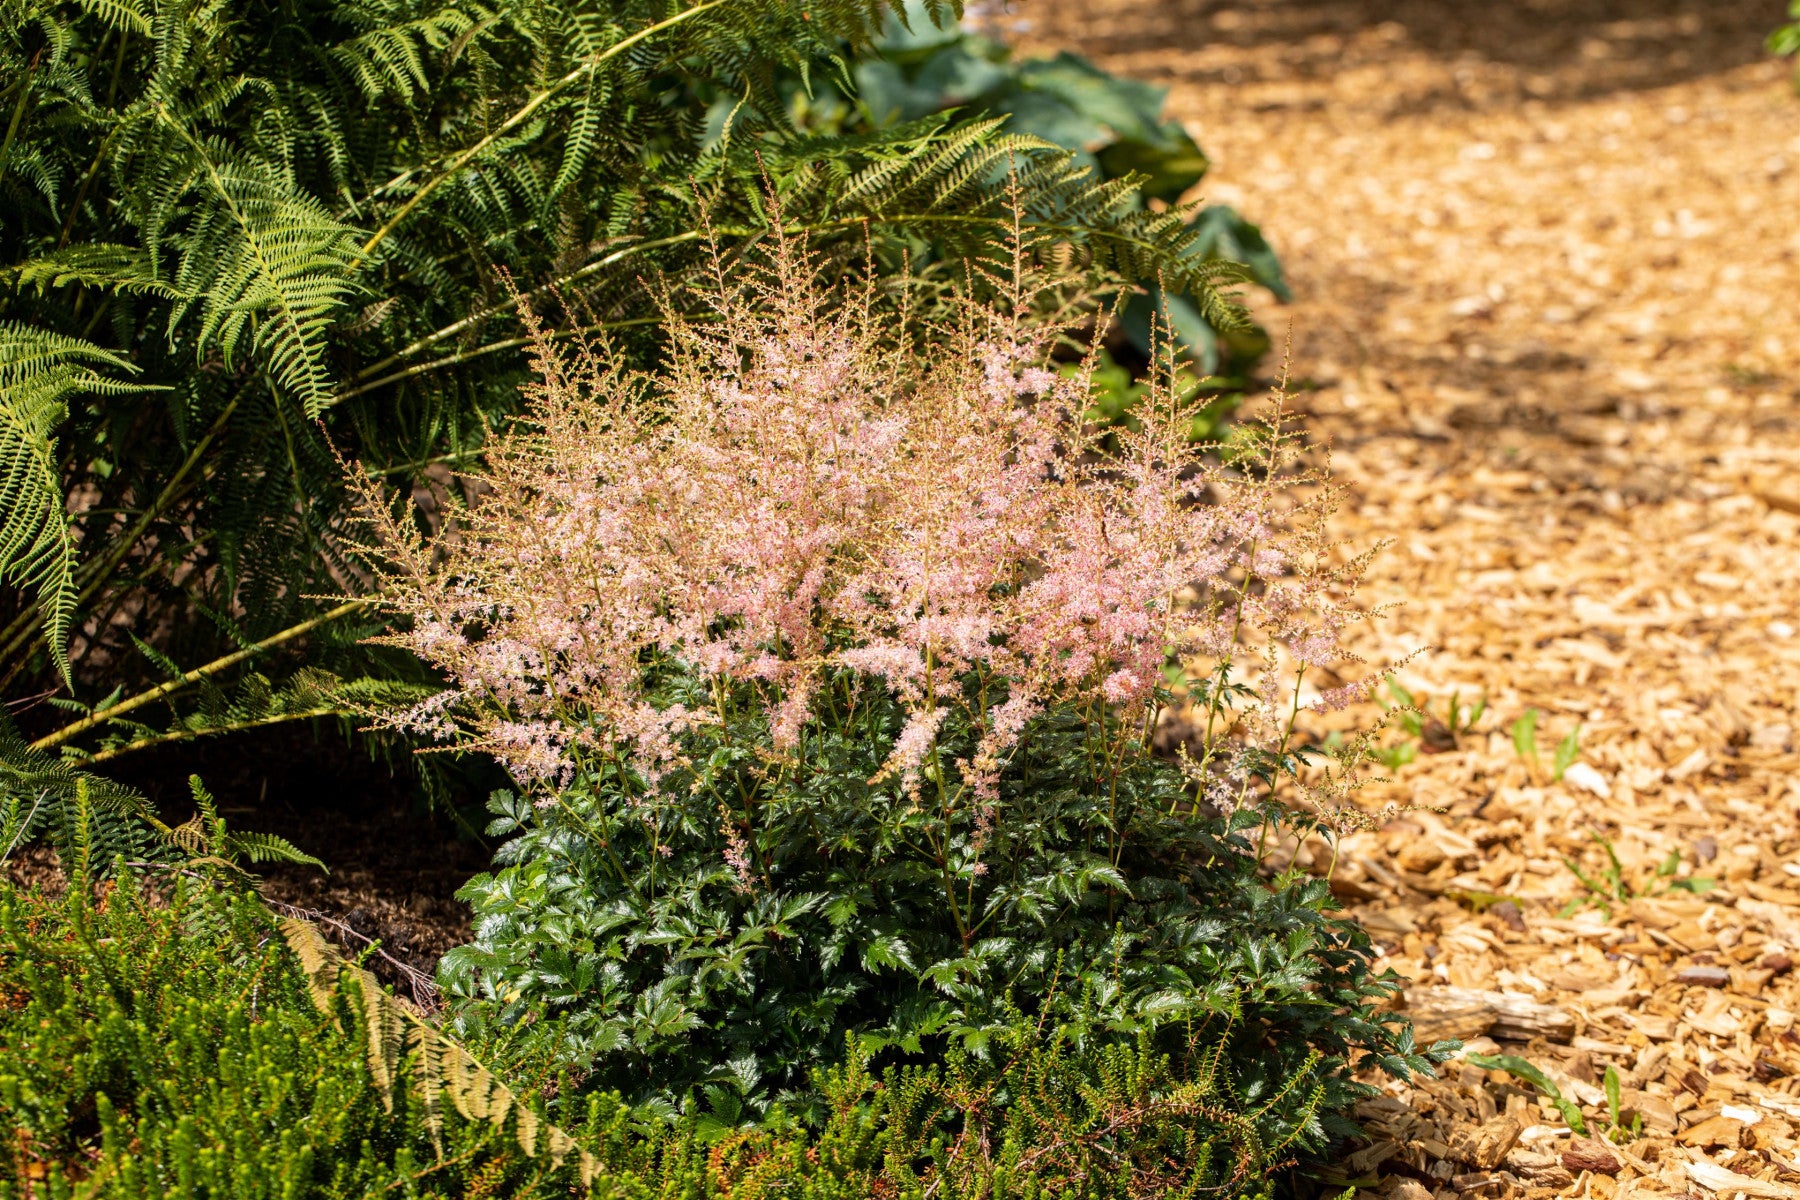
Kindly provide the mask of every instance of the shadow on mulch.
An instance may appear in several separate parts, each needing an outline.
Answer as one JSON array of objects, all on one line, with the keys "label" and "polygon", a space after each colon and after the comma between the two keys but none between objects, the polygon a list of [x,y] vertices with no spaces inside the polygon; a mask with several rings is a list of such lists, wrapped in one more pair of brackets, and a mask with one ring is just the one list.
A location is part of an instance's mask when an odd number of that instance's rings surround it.
[{"label": "shadow on mulch", "polygon": [[[1197,53],[1216,46],[1247,50],[1276,43],[1285,49],[1275,69],[1287,79],[1324,79],[1357,65],[1358,51],[1346,43],[1371,30],[1393,36],[1446,61],[1493,64],[1532,73],[1520,82],[1524,96],[1552,102],[1583,100],[1614,92],[1658,88],[1766,58],[1762,41],[1783,16],[1780,3],[1705,4],[1692,0],[1533,0],[1498,4],[1487,0],[1102,0],[1092,4],[1029,10],[1032,41],[1078,46],[1087,55],[1124,55],[1147,47]],[[1244,70],[1259,71],[1232,58],[1212,61],[1201,55],[1180,71],[1186,82],[1244,83]],[[1463,98],[1446,93],[1434,100],[1456,104]]]}]

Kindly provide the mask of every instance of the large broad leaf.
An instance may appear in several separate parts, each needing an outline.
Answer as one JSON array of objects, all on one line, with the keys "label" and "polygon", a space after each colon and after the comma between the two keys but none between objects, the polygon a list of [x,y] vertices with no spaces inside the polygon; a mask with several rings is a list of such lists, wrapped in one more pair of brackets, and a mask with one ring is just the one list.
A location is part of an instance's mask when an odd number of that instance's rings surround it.
[{"label": "large broad leaf", "polygon": [[1250,279],[1266,288],[1283,301],[1291,300],[1291,293],[1285,280],[1279,260],[1257,226],[1226,205],[1213,205],[1202,210],[1191,224],[1198,236],[1192,251],[1206,258],[1218,259],[1244,264]]},{"label": "large broad leaf", "polygon": [[1053,59],[1028,61],[1018,67],[1021,88],[1056,98],[1112,130],[1118,137],[1148,142],[1157,142],[1162,124],[1161,115],[1166,89],[1142,82],[1113,76],[1078,56],[1064,51]]},{"label": "large broad leaf", "polygon": [[1144,178],[1139,188],[1146,197],[1174,204],[1190,188],[1197,184],[1209,168],[1210,162],[1200,148],[1177,122],[1166,122],[1160,128],[1159,138],[1154,143],[1137,139],[1122,139],[1100,151],[1098,158],[1103,171],[1110,177],[1119,177],[1135,172]]},{"label": "large broad leaf", "polygon": [[1111,132],[1106,125],[1060,96],[1022,91],[996,98],[990,106],[998,113],[1008,114],[1007,127],[1010,131],[1035,136],[1085,155],[1111,141]]},{"label": "large broad leaf", "polygon": [[974,52],[968,42],[950,46],[933,54],[913,79],[913,89],[931,101],[931,107],[920,109],[915,115],[921,116],[940,108],[967,104],[1006,86],[1012,73],[1003,65]]},{"label": "large broad leaf", "polygon": [[1133,344],[1146,354],[1150,353],[1157,339],[1154,334],[1158,326],[1172,337],[1180,351],[1204,374],[1215,374],[1220,366],[1220,335],[1192,303],[1182,296],[1169,294],[1163,289],[1154,287],[1131,298],[1120,317],[1121,327]]}]

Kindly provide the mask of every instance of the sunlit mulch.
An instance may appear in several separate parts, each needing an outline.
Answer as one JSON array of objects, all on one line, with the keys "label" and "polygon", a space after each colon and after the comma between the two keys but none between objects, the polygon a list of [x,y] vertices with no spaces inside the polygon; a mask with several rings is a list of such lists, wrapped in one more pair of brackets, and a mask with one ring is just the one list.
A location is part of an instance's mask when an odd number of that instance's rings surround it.
[{"label": "sunlit mulch", "polygon": [[[1342,844],[1333,883],[1405,977],[1420,1030],[1530,1059],[1581,1107],[1596,1137],[1611,1119],[1602,1083],[1610,1065],[1642,1133],[1617,1145],[1577,1137],[1531,1085],[1462,1062],[1363,1111],[1372,1139],[1342,1175],[1397,1196],[1800,1195],[1800,836],[1795,704],[1800,675],[1800,384],[1800,102],[1758,45],[1781,6],[1539,1],[1533,4],[1065,0],[1021,7],[1032,49],[1082,48],[1108,67],[1171,84],[1171,112],[1188,121],[1217,164],[1205,192],[1258,218],[1288,265],[1299,301],[1260,312],[1277,331],[1293,322],[1293,366],[1314,431],[1330,441],[1351,501],[1339,527],[1354,542],[1393,541],[1374,567],[1369,600],[1402,603],[1358,643],[1374,664],[1424,648],[1398,675],[1441,718],[1453,693],[1490,707],[1472,736],[1428,728],[1418,757],[1365,789],[1358,803],[1422,808]],[[1521,762],[1506,727],[1531,706],[1542,711],[1539,768]],[[1579,721],[1582,766],[1552,782],[1552,748]],[[1616,897],[1603,908],[1577,878],[1566,857]],[[1337,723],[1364,726],[1381,715],[1372,706]],[[1614,888],[1601,838],[1625,868]],[[1710,891],[1669,890],[1694,878],[1716,881]]]}]

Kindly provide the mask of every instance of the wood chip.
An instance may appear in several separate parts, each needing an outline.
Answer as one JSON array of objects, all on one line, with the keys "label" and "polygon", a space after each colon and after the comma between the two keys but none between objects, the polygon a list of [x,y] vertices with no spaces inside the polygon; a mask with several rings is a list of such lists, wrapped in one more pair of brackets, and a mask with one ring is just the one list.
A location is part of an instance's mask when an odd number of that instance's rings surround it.
[{"label": "wood chip", "polygon": [[[1800,507],[1790,465],[1799,460],[1800,253],[1793,252],[1800,165],[1788,65],[1758,56],[1771,6],[1723,3],[1656,20],[1602,21],[1571,0],[1467,7],[1468,45],[1511,45],[1508,56],[1459,57],[1366,1],[1295,41],[1289,0],[1235,0],[1191,21],[1162,0],[1036,0],[1027,52],[1081,47],[1111,68],[1170,81],[1168,114],[1200,130],[1213,164],[1205,195],[1258,219],[1296,282],[1294,303],[1262,313],[1269,327],[1293,329],[1292,371],[1310,385],[1294,397],[1347,489],[1332,528],[1352,550],[1389,538],[1356,601],[1392,610],[1350,630],[1371,678],[1392,670],[1440,725],[1452,696],[1488,703],[1473,732],[1422,740],[1413,762],[1375,772],[1352,801],[1376,826],[1341,839],[1334,888],[1401,977],[1420,1040],[1481,1037],[1542,1067],[1597,1130],[1609,1119],[1600,1079],[1610,1064],[1626,1084],[1620,1100],[1653,1136],[1612,1150],[1621,1182],[1589,1172],[1585,1200],[1685,1192],[1684,1160],[1705,1150],[1674,1141],[1685,1108],[1690,1131],[1731,1105],[1764,1113],[1728,1164],[1698,1163],[1693,1188],[1799,1200],[1794,1188],[1752,1178],[1799,1159],[1800,1067],[1800,835],[1795,679],[1800,679]],[[1458,1062],[1410,1083],[1366,1074],[1392,1109],[1358,1108],[1373,1136],[1401,1147],[1381,1163],[1434,1182],[1384,1185],[1388,1200],[1420,1200],[1463,1179],[1485,1197],[1487,1172],[1457,1158],[1499,1117],[1527,1125],[1501,1167],[1529,1189],[1566,1188],[1581,1174],[1560,1161],[1570,1133],[1529,1085]],[[1375,728],[1385,715],[1373,704],[1300,719],[1311,738]],[[1537,765],[1515,752],[1509,727],[1530,708],[1539,712]],[[1549,749],[1579,725],[1578,769],[1551,779]],[[1605,882],[1611,850],[1626,899],[1597,895],[1565,863]]]},{"label": "wood chip", "polygon": [[1577,1139],[1560,1156],[1561,1165],[1568,1171],[1577,1175],[1584,1171],[1602,1175],[1615,1175],[1623,1168],[1619,1158],[1607,1147],[1593,1140]]},{"label": "wood chip", "polygon": [[1477,1170],[1486,1171],[1497,1168],[1517,1143],[1523,1127],[1518,1121],[1502,1116],[1490,1120],[1478,1127],[1464,1126],[1453,1136],[1450,1146],[1452,1156]]},{"label": "wood chip", "polygon": [[1675,974],[1676,981],[1687,985],[1720,988],[1728,986],[1732,980],[1727,969],[1714,966],[1691,966],[1683,969]]},{"label": "wood chip", "polygon": [[1463,995],[1457,988],[1409,989],[1405,994],[1405,1006],[1402,1010],[1413,1023],[1416,1041],[1421,1045],[1428,1045],[1440,1040],[1468,1041],[1485,1034],[1493,1027],[1498,1013],[1484,997]]},{"label": "wood chip", "polygon": [[1740,1193],[1746,1196],[1782,1200],[1800,1200],[1800,1188],[1772,1181],[1764,1181],[1740,1174],[1707,1159],[1702,1159],[1686,1164],[1686,1169],[1691,1178],[1702,1187],[1726,1195]]},{"label": "wood chip", "polygon": [[1721,1115],[1708,1118],[1682,1131],[1676,1139],[1680,1144],[1701,1148],[1737,1148],[1742,1144],[1745,1123]]}]

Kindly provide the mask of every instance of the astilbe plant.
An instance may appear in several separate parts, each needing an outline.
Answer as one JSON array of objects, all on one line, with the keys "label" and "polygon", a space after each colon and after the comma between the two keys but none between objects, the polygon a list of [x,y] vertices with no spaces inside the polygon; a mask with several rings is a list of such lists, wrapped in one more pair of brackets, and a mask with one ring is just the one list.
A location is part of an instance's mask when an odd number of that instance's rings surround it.
[{"label": "astilbe plant", "polygon": [[[1299,777],[1290,735],[1301,673],[1333,656],[1351,610],[1317,523],[1329,496],[1294,472],[1295,445],[1278,424],[1219,462],[1191,448],[1179,408],[1159,389],[1139,425],[1105,442],[1081,425],[1088,379],[1048,369],[1057,334],[1029,248],[972,268],[960,298],[885,325],[866,292],[820,286],[804,247],[778,241],[761,267],[716,272],[706,322],[674,317],[666,367],[651,375],[613,370],[602,345],[565,350],[540,337],[529,424],[501,442],[451,532],[426,545],[364,484],[384,603],[403,620],[391,638],[444,673],[444,692],[385,721],[500,758],[522,791],[495,797],[498,870],[469,884],[477,937],[443,963],[462,1031],[521,1063],[539,1054],[637,1098],[677,1102],[696,1085],[727,1115],[817,1105],[807,1081],[854,1037],[862,1053],[932,1059],[949,1044],[979,1055],[1018,1010],[1053,1018],[1081,1045],[1166,1031],[1227,1047],[1223,1067],[1268,1142],[1319,1146],[1354,1091],[1346,1065],[1362,1049],[1402,1071],[1422,1060],[1382,1017],[1367,938],[1335,918],[1322,880],[1260,877],[1250,833],[1272,816],[1276,783]],[[1148,739],[1186,662],[1207,741],[1180,765],[1153,757]]]}]

